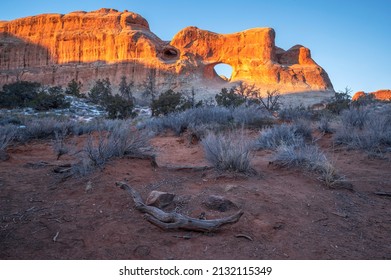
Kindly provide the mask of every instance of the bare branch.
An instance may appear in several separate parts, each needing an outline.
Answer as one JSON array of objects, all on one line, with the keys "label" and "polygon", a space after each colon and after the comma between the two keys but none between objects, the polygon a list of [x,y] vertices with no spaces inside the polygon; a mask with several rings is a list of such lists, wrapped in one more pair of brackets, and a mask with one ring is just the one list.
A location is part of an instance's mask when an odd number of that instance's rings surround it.
[{"label": "bare branch", "polygon": [[150,222],[155,225],[165,230],[172,229],[180,229],[204,232],[209,232],[218,230],[222,226],[227,224],[236,223],[240,218],[244,214],[242,210],[231,216],[219,219],[207,220],[202,220],[193,218],[177,213],[168,213],[156,207],[151,206],[147,206],[143,201],[141,195],[133,188],[123,182],[118,182],[115,184],[122,189],[128,192],[132,197],[135,203],[136,209],[145,214],[145,218]]}]

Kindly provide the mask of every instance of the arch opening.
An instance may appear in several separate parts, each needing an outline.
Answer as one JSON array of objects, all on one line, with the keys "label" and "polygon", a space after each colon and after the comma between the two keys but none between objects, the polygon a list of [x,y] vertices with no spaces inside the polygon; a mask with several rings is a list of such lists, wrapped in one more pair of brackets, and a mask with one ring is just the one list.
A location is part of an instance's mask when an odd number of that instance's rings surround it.
[{"label": "arch opening", "polygon": [[179,57],[179,51],[172,47],[165,47],[163,51],[163,59],[167,60],[171,60],[176,59]]},{"label": "arch opening", "polygon": [[218,76],[224,80],[229,81],[231,80],[232,75],[233,71],[233,67],[231,65],[224,63],[219,63],[214,66],[214,70]]}]

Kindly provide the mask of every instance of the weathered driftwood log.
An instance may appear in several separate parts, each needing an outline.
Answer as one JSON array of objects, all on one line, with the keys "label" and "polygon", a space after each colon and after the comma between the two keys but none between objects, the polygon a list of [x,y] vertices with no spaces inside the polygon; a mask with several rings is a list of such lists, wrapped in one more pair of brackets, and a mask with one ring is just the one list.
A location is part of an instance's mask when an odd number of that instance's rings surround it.
[{"label": "weathered driftwood log", "polygon": [[165,230],[172,229],[181,229],[188,230],[205,232],[209,232],[218,230],[222,226],[228,224],[236,223],[240,218],[244,214],[242,210],[231,216],[219,219],[207,220],[202,220],[193,218],[177,213],[168,213],[156,207],[148,206],[144,203],[142,198],[140,194],[134,189],[125,183],[123,182],[118,182],[115,184],[130,194],[134,200],[136,209],[145,214],[145,218],[150,222],[155,225]]}]

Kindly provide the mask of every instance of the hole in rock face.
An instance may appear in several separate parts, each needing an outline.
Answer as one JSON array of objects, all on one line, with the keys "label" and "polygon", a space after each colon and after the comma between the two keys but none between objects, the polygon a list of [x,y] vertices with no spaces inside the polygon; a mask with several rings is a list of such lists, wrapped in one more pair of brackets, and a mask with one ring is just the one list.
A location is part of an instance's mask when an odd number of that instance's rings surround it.
[{"label": "hole in rock face", "polygon": [[172,48],[166,48],[163,52],[164,58],[169,59],[173,59],[177,58],[179,54],[178,55],[178,51]]},{"label": "hole in rock face", "polygon": [[228,64],[222,63],[218,63],[220,64],[215,65],[214,69],[218,76],[220,76],[223,80],[227,80],[228,81],[231,79],[233,70],[232,66],[231,66]]}]

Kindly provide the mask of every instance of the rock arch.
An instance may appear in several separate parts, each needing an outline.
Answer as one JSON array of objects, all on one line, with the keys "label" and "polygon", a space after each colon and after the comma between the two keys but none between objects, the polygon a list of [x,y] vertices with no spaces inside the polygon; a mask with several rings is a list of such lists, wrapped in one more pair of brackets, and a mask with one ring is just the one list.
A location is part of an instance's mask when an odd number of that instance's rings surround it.
[{"label": "rock arch", "polygon": [[[119,84],[122,75],[129,75],[134,83],[142,85],[153,68],[158,86],[169,88],[174,84],[178,88],[188,88],[194,86],[201,86],[204,82],[217,81],[216,86],[220,87],[224,81],[217,75],[214,67],[223,62],[233,67],[230,83],[241,81],[251,83],[266,90],[278,88],[283,93],[324,90],[334,90],[326,72],[311,59],[310,50],[298,44],[286,51],[275,46],[275,31],[271,28],[254,28],[231,34],[220,34],[194,27],[188,27],[178,32],[170,42],[162,40],[150,30],[148,22],[140,15],[130,12],[120,12],[110,9],[102,9],[97,11],[87,12],[75,12],[64,15],[58,14],[41,15],[0,22],[0,86],[20,78],[22,72],[24,79],[49,84],[65,86],[71,79],[77,78],[88,88],[93,80],[109,78],[113,84]],[[212,88],[212,83],[208,83],[207,87]]]},{"label": "rock arch", "polygon": [[235,82],[240,81],[247,82],[261,86],[265,89],[269,89],[273,90],[277,88],[282,92],[287,92],[327,90],[333,90],[331,82],[327,74],[311,57],[310,50],[300,45],[297,45],[286,51],[275,46],[275,31],[271,28],[255,28],[231,34],[220,34],[200,29],[196,27],[187,27],[176,34],[170,44],[178,49],[181,53],[180,60],[195,61],[194,73],[201,70],[204,78],[211,80],[218,80],[213,68],[220,63],[225,63],[231,65],[233,69],[230,82]]}]

